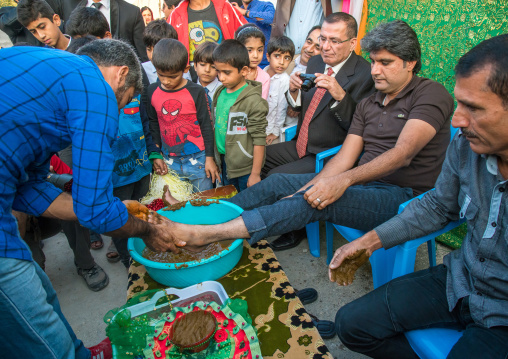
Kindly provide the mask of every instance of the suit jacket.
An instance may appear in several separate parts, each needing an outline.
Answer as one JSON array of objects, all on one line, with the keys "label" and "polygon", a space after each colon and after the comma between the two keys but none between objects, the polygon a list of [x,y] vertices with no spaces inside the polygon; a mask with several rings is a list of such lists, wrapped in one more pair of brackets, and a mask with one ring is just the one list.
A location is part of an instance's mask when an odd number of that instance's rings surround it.
[{"label": "suit jacket", "polygon": [[[337,81],[346,92],[345,97],[333,108],[330,107],[336,102],[328,91],[325,93],[314,114],[309,125],[307,151],[314,154],[342,144],[345,139],[351,123],[356,106],[360,101],[375,92],[374,83],[370,74],[371,68],[370,64],[363,58],[357,55],[353,52],[350,57],[339,71],[335,77]],[[301,91],[302,104],[295,139],[297,139],[306,112],[310,104],[316,89],[315,87],[307,92]],[[310,74],[319,73],[324,73],[325,65],[321,56],[314,56],[309,60],[306,73]]]},{"label": "suit jacket", "polygon": [[17,8],[9,6],[0,8],[0,30],[6,33],[9,37],[13,45],[17,43],[25,42],[32,46],[43,46],[45,45],[35,38],[33,34],[20,23],[17,19]]},{"label": "suit jacket", "polygon": [[[271,38],[272,38],[284,35],[284,31],[287,26],[293,10],[296,0],[277,0],[277,5],[275,11],[274,20],[272,26]],[[326,0],[321,0],[322,7],[325,15],[326,4]]]},{"label": "suit jacket", "polygon": [[[146,50],[143,40],[143,32],[145,27],[140,10],[137,6],[130,4],[123,0],[110,0],[110,28],[114,39],[123,39],[133,46],[139,57],[142,63],[148,61]],[[65,21],[67,21],[72,11],[78,7],[85,7],[88,0],[48,0],[47,2],[51,5],[54,11]]]}]

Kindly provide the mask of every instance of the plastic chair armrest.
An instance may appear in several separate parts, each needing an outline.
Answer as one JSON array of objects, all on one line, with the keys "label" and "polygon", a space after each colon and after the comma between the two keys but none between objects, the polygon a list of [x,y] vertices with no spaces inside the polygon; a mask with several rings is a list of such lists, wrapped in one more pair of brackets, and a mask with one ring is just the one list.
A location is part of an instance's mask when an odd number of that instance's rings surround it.
[{"label": "plastic chair armrest", "polygon": [[316,157],[316,164],[315,173],[318,173],[323,169],[324,165],[324,159],[328,157],[332,156],[338,153],[342,146],[343,145],[339,145],[339,146],[326,150],[317,154]]},{"label": "plastic chair armrest", "polygon": [[297,125],[292,125],[294,126],[287,127],[282,129],[282,130],[285,134],[285,142],[291,141],[294,137],[296,135]]}]

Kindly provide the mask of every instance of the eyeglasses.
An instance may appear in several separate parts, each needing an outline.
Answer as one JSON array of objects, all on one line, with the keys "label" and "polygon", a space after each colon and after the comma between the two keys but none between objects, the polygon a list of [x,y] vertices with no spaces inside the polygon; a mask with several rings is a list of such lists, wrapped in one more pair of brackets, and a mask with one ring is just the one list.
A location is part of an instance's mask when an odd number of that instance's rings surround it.
[{"label": "eyeglasses", "polygon": [[320,45],[324,44],[327,40],[328,41],[333,45],[338,45],[351,40],[353,38],[351,38],[341,41],[334,39],[328,40],[330,39],[320,36],[318,38]]}]

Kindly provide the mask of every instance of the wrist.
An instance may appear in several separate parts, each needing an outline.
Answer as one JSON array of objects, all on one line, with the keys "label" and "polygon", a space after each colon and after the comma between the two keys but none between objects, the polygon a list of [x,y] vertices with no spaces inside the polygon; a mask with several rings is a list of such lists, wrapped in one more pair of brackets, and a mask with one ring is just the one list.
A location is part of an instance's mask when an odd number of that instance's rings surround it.
[{"label": "wrist", "polygon": [[361,248],[365,248],[369,253],[370,256],[375,250],[382,248],[382,244],[379,237],[376,232],[372,230],[357,240],[360,240]]},{"label": "wrist", "polygon": [[333,97],[335,100],[339,102],[342,101],[345,96],[346,93],[342,88],[339,92],[339,94]]}]

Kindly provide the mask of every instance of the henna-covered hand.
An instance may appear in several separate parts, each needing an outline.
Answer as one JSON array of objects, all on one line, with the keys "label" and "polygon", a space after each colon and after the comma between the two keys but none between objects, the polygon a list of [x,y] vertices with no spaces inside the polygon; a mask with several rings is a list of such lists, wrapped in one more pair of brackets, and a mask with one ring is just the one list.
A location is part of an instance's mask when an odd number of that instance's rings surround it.
[{"label": "henna-covered hand", "polygon": [[331,281],[335,282],[340,286],[352,284],[355,274],[359,267],[360,267],[369,260],[369,255],[365,249],[361,249],[347,256],[342,262],[339,267],[330,270],[330,277]]}]

